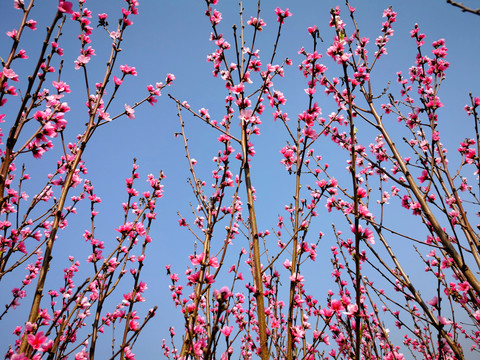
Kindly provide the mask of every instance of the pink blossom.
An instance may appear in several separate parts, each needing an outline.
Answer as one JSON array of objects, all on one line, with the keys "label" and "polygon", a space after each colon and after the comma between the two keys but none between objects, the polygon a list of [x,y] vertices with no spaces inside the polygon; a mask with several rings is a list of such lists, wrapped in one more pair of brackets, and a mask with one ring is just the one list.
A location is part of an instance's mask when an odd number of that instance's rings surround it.
[{"label": "pink blossom", "polygon": [[468,282],[466,281],[464,282],[462,282],[458,284],[457,285],[458,290],[464,292],[469,290],[470,286]]},{"label": "pink blossom", "polygon": [[205,253],[202,252],[201,254],[197,255],[190,255],[190,260],[192,264],[192,265],[196,266],[197,265],[201,265],[205,256]]},{"label": "pink blossom", "polygon": [[80,55],[76,58],[78,59],[74,61],[75,65],[75,69],[77,70],[84,66],[85,65],[90,61],[90,56],[82,55]]},{"label": "pink blossom", "polygon": [[247,21],[247,24],[255,27],[258,31],[262,31],[263,30],[263,26],[266,26],[266,23],[261,19],[254,17],[256,18],[251,17],[250,20]]},{"label": "pink blossom", "polygon": [[420,177],[418,177],[419,182],[422,183],[426,181],[429,177],[428,171],[424,170],[423,169],[422,174]]},{"label": "pink blossom", "polygon": [[128,360],[135,360],[135,354],[131,351],[130,347],[126,346],[128,347],[125,347],[125,358]]},{"label": "pink blossom", "polygon": [[210,17],[210,21],[212,25],[218,25],[222,19],[222,15],[218,10],[214,9],[212,14],[210,11],[206,14]]},{"label": "pink blossom", "polygon": [[7,32],[6,31],[7,36],[8,36],[13,39],[14,38],[15,38],[17,34],[17,30],[15,29],[12,30]]},{"label": "pink blossom", "polygon": [[137,331],[138,330],[140,325],[138,324],[140,323],[132,319],[131,321],[130,319],[129,326],[129,330],[133,331]]},{"label": "pink blossom", "polygon": [[58,46],[58,43],[55,42],[51,42],[51,45],[53,49],[59,56],[63,56],[64,52],[63,53],[63,49]]},{"label": "pink blossom", "polygon": [[125,108],[125,112],[128,118],[132,120],[133,119],[135,118],[134,112],[134,108],[133,110],[129,105],[125,104],[124,106]]},{"label": "pink blossom", "polygon": [[[358,225],[358,232],[362,237],[369,241],[372,245],[375,244],[373,232],[372,230],[368,228],[364,229],[363,228],[361,225]],[[351,230],[354,234],[357,233],[356,229],[354,224],[353,224],[350,226]]]},{"label": "pink blossom", "polygon": [[24,59],[28,59],[28,56],[26,55],[26,51],[22,49],[17,53],[16,57]]},{"label": "pink blossom", "polygon": [[212,257],[209,262],[209,265],[214,268],[218,268],[220,266],[218,261],[217,257]]},{"label": "pink blossom", "polygon": [[126,75],[131,74],[129,75],[137,76],[137,72],[135,67],[131,67],[127,65],[120,65],[120,70]]},{"label": "pink blossom", "polygon": [[2,72],[2,73],[5,77],[14,81],[19,81],[18,75],[11,69],[9,68],[4,68]]},{"label": "pink blossom", "polygon": [[13,5],[15,9],[23,9],[24,7],[24,0],[14,0],[14,5]]},{"label": "pink blossom", "polygon": [[52,84],[57,90],[59,93],[63,92],[70,93],[70,88],[68,84],[62,81],[56,82],[58,81],[53,81]]},{"label": "pink blossom", "polygon": [[116,30],[118,31],[114,31],[110,32],[109,36],[114,40],[115,40],[120,37],[121,33],[120,30]]},{"label": "pink blossom", "polygon": [[442,325],[448,325],[453,323],[452,321],[445,319],[447,318],[439,315],[438,314],[437,319]]},{"label": "pink blossom", "polygon": [[438,302],[438,298],[436,296],[431,299],[432,300],[427,301],[428,304],[432,306],[436,306]]},{"label": "pink blossom", "polygon": [[59,0],[58,10],[63,13],[65,13],[72,14],[73,12],[72,8],[73,4],[71,2]]},{"label": "pink blossom", "polygon": [[113,79],[116,86],[118,86],[122,84],[123,80],[114,76]]},{"label": "pink blossom", "polygon": [[221,329],[222,335],[223,333],[226,337],[230,335],[233,330],[233,326],[225,326]]},{"label": "pink blossom", "polygon": [[364,232],[364,235],[366,239],[367,240],[373,245],[375,244],[373,232],[370,228],[366,228]]},{"label": "pink blossom", "polygon": [[310,88],[304,89],[304,90],[307,95],[311,95],[315,94],[316,90],[317,89],[313,88],[309,87]]},{"label": "pink blossom", "polygon": [[285,10],[281,10],[278,6],[275,10],[275,14],[278,16],[277,21],[278,23],[279,21],[282,25],[284,23],[284,19],[293,15],[289,10],[287,7]]},{"label": "pink blossom", "polygon": [[44,332],[42,331],[40,331],[35,334],[36,335],[30,334],[28,336],[28,342],[32,347],[33,349],[38,350],[42,344],[46,342],[47,338],[48,337],[44,336]]},{"label": "pink blossom", "polygon": [[242,109],[240,112],[240,114],[239,118],[243,120],[248,123],[252,123],[256,124],[258,121],[257,117],[253,115],[253,111],[250,109],[246,110]]},{"label": "pink blossom", "polygon": [[36,27],[37,21],[36,21],[32,19],[28,20],[25,24],[26,26],[35,31],[37,29]]},{"label": "pink blossom", "polygon": [[347,312],[345,312],[346,315],[351,316],[355,314],[358,310],[358,305],[356,304],[351,304],[347,305]]},{"label": "pink blossom", "polygon": [[304,277],[300,274],[298,273],[294,273],[296,274],[291,275],[289,278],[291,282],[302,282],[304,281]]},{"label": "pink blossom", "polygon": [[168,75],[167,73],[166,81],[166,85],[171,85],[171,83],[175,80],[175,76],[173,74],[169,73]]},{"label": "pink blossom", "polygon": [[74,357],[75,360],[87,360],[89,359],[88,352],[84,349],[80,352],[75,354]]},{"label": "pink blossom", "polygon": [[48,341],[41,345],[40,351],[42,352],[46,352],[50,350],[53,346],[53,344],[54,344],[52,339],[49,339]]},{"label": "pink blossom", "polygon": [[14,354],[11,358],[10,356],[10,360],[29,360],[29,358],[22,353],[23,354]]},{"label": "pink blossom", "polygon": [[330,306],[331,310],[336,311],[334,312],[339,312],[344,310],[345,309],[341,301],[341,300],[332,299],[331,302]]},{"label": "pink blossom", "polygon": [[363,198],[367,195],[367,191],[363,188],[359,187],[357,190],[357,196],[361,197],[359,198]]},{"label": "pink blossom", "polygon": [[212,274],[206,274],[205,277],[205,282],[208,284],[213,284],[215,281],[214,275]]}]

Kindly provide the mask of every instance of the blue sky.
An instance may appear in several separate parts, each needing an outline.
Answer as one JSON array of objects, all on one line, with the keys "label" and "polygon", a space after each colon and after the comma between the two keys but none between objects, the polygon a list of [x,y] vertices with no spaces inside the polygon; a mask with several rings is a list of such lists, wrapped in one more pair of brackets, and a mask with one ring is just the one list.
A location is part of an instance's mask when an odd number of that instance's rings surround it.
[{"label": "blue sky", "polygon": [[[168,98],[167,93],[188,102],[194,110],[208,108],[213,119],[223,117],[225,91],[223,80],[211,77],[212,65],[206,62],[206,55],[215,49],[208,39],[211,29],[208,20],[204,15],[205,5],[201,0],[142,0],[133,26],[126,31],[122,52],[117,63],[136,67],[139,76],[128,78],[122,86],[114,107],[121,112],[125,103],[130,104],[145,95],[145,85],[164,80],[167,73],[175,73],[176,79],[172,87],[165,89],[156,106],[145,105],[137,110],[135,121],[124,117],[98,130],[88,147],[84,158],[97,193],[103,200],[99,207],[98,232],[105,242],[114,241],[114,229],[121,221],[121,202],[125,200],[124,180],[130,173],[132,158],[136,157],[141,175],[138,188],[142,188],[145,175],[165,170],[165,196],[159,202],[158,217],[151,234],[154,240],[150,247],[143,279],[149,284],[147,308],[157,304],[160,310],[147,328],[134,351],[139,359],[151,358],[151,353],[160,354],[160,339],[167,337],[169,325],[175,325],[180,331],[182,316],[174,308],[170,299],[164,265],[169,263],[181,274],[188,264],[187,256],[193,251],[192,236],[178,226],[177,210],[188,216],[189,202],[194,200],[186,180],[189,175],[182,142],[173,135],[179,129],[175,104]],[[441,38],[446,40],[450,65],[440,95],[446,106],[440,112],[440,130],[444,135],[444,142],[453,154],[459,141],[472,134],[471,119],[467,119],[463,107],[468,101],[468,91],[480,96],[478,63],[480,48],[478,37],[480,17],[463,13],[443,1],[433,0],[378,1],[352,1],[351,6],[357,6],[357,21],[362,35],[374,40],[380,33],[383,9],[391,5],[398,14],[394,27],[395,33],[388,46],[388,55],[381,60],[373,74],[378,94],[391,80],[394,93],[397,70],[406,74],[414,62],[416,46],[409,33],[416,22],[427,36],[425,48],[429,51],[431,42]],[[277,62],[288,56],[295,64],[285,71],[285,77],[274,84],[287,98],[286,110],[292,119],[308,105],[304,90],[306,83],[297,67],[302,59],[297,53],[301,46],[311,48],[311,38],[306,29],[317,24],[323,41],[318,47],[323,54],[332,42],[333,32],[328,26],[330,8],[338,5],[345,11],[344,2],[304,0],[300,1],[263,0],[261,16],[267,24],[257,42],[263,62],[268,63],[277,29],[275,7],[288,8],[294,15],[286,20],[279,43]],[[253,181],[258,193],[260,230],[272,229],[284,205],[291,202],[292,179],[285,175],[279,151],[285,144],[285,133],[267,112],[262,118],[262,134],[256,141],[256,154],[252,164]],[[79,43],[76,38],[77,24],[67,20],[61,45],[65,49],[64,80],[72,86],[72,93],[64,99],[72,106],[66,136],[72,139],[81,129],[86,117],[84,88],[79,73],[73,69],[73,61],[79,54]],[[191,117],[185,117],[193,157],[197,159],[206,179],[212,168],[211,160],[217,148],[216,133]],[[55,10],[56,1],[38,1],[31,17],[38,21],[37,32],[27,31],[23,45],[31,57],[29,61],[18,60],[13,67],[20,76],[33,66],[32,62],[41,44],[41,37]],[[74,241],[84,245],[81,234],[88,223],[87,212],[76,215],[59,246],[54,268],[63,269],[62,256],[70,254]],[[16,27],[20,19],[20,12],[13,10],[12,1],[2,0],[0,7],[3,16],[0,26],[0,56],[5,57],[11,42],[4,32]],[[96,55],[90,63],[91,79],[100,79],[109,49],[104,34],[99,32],[92,37]],[[220,0],[218,8],[224,16],[219,28],[229,42],[233,43],[231,25],[238,22],[238,1]],[[95,14],[106,12],[113,25],[124,2],[120,0],[90,1],[85,4]],[[47,174],[46,163],[56,161],[53,151],[40,161],[25,157],[26,164],[39,179]],[[346,166],[343,158],[338,157],[333,146],[319,146],[316,150],[340,169]],[[333,100],[320,95],[317,100],[325,116],[335,109]],[[245,1],[245,16],[255,15],[257,1]],[[326,218],[317,226],[327,232],[333,220]],[[328,283],[331,269],[318,264]],[[4,336],[0,342],[4,350],[11,339]],[[17,311],[17,315],[28,306],[27,301]],[[15,315],[5,321],[13,325]],[[228,61],[234,61],[232,52]],[[329,67],[335,71],[331,61]]]}]

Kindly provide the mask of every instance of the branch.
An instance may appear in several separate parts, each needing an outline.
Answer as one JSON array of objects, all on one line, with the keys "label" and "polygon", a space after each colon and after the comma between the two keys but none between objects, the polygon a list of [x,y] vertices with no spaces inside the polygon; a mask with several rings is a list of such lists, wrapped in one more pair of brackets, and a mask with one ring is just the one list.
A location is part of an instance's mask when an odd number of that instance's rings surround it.
[{"label": "branch", "polygon": [[460,8],[462,12],[468,12],[473,14],[480,15],[480,8],[474,9],[468,7],[464,5],[462,4],[464,3],[454,1],[452,0],[446,0],[447,3],[452,5],[453,6]]}]

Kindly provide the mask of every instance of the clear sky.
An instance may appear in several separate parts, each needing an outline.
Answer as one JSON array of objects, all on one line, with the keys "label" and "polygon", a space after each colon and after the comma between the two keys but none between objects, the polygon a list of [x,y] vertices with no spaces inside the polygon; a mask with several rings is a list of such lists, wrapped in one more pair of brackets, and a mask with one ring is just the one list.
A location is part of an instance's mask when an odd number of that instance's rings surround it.
[{"label": "clear sky", "polygon": [[[161,339],[168,336],[168,327],[174,324],[180,333],[183,316],[173,308],[168,289],[169,282],[164,267],[168,263],[180,274],[189,264],[188,257],[193,251],[192,236],[178,226],[178,210],[186,217],[190,214],[189,202],[195,200],[185,179],[189,176],[182,141],[173,134],[179,130],[175,104],[166,96],[169,92],[181,101],[186,100],[194,110],[208,108],[212,118],[223,117],[225,90],[223,81],[212,77],[212,65],[206,62],[206,56],[215,49],[208,39],[211,31],[209,20],[204,16],[205,2],[197,0],[140,0],[139,15],[133,18],[134,25],[127,30],[118,63],[137,67],[138,77],[128,77],[117,98],[112,114],[122,112],[125,103],[130,104],[144,96],[146,85],[165,80],[166,73],[173,73],[176,79],[173,85],[165,89],[156,106],[145,105],[137,110],[134,121],[123,117],[98,130],[87,149],[84,159],[97,193],[103,200],[99,207],[98,231],[104,242],[115,241],[114,228],[121,223],[121,204],[126,198],[124,187],[134,156],[140,166],[139,191],[147,174],[165,170],[165,196],[158,203],[158,219],[152,229],[153,244],[149,247],[143,279],[148,283],[147,308],[159,305],[157,316],[151,321],[134,350],[138,359],[149,359],[160,352]],[[388,46],[388,55],[382,59],[373,73],[379,94],[390,80],[394,92],[397,71],[407,72],[414,62],[416,46],[409,33],[416,22],[427,36],[425,50],[435,40],[445,38],[450,65],[440,95],[446,106],[440,112],[440,130],[449,137],[443,139],[452,154],[460,141],[474,133],[463,109],[468,100],[468,92],[480,96],[480,48],[479,35],[480,17],[463,13],[442,0],[364,1],[357,0],[350,3],[357,8],[357,21],[362,35],[373,40],[380,34],[383,10],[390,5],[398,12],[395,33]],[[270,57],[277,27],[275,7],[289,8],[293,15],[285,21],[278,49],[277,62],[288,56],[294,64],[284,72],[286,77],[277,81],[276,86],[288,98],[285,110],[293,118],[308,105],[303,90],[307,85],[297,67],[302,58],[297,52],[303,46],[311,49],[311,38],[306,27],[317,25],[323,40],[318,47],[323,54],[332,43],[333,31],[328,26],[330,8],[339,5],[346,17],[344,1],[319,0],[263,0],[261,16],[267,24],[257,41],[264,64]],[[256,139],[255,148],[257,152],[252,164],[253,184],[257,188],[260,230],[272,229],[285,204],[292,202],[292,179],[285,175],[279,151],[285,144],[285,133],[267,111],[262,118],[262,135]],[[72,91],[65,99],[72,108],[66,133],[72,140],[86,120],[84,86],[73,62],[79,54],[78,24],[67,20],[61,45],[65,49],[63,79],[71,85]],[[212,169],[211,159],[217,150],[216,133],[191,117],[185,117],[192,155],[207,178]],[[45,27],[53,16],[57,2],[53,0],[37,1],[31,17],[38,21],[37,32],[28,31],[20,47],[26,49],[33,61],[38,53]],[[76,242],[85,247],[78,252],[88,251],[81,236],[90,218],[85,211],[71,219],[71,227],[62,234],[63,239],[57,254],[77,253]],[[10,0],[0,0],[0,56],[7,56],[12,41],[4,34],[16,27],[20,20],[20,12],[14,10]],[[100,81],[109,49],[105,34],[98,31],[92,38],[96,53],[89,65],[92,82]],[[227,40],[233,44],[232,25],[238,23],[238,1],[220,0],[217,7],[224,15],[219,27]],[[124,3],[120,0],[89,1],[85,5],[94,13],[94,25],[97,13],[107,13],[113,25]],[[52,171],[45,168],[47,163],[54,164],[57,154],[53,151],[42,160],[24,158],[31,174],[39,174],[39,179]],[[1,349],[6,350],[17,315],[28,307],[29,301],[3,322],[11,325],[2,329]],[[342,169],[347,165],[336,157],[335,148],[330,145],[324,149],[317,145],[317,151]],[[325,116],[335,109],[332,99],[319,95],[317,100]],[[33,66],[31,61],[17,60],[13,68],[25,80],[25,71]],[[257,1],[246,0],[245,17],[255,16]],[[53,269],[63,269],[65,264],[61,254],[54,259]],[[0,297],[5,303],[4,296],[16,282],[10,279]],[[332,219],[324,219],[318,226],[328,232]],[[330,282],[330,267],[323,267],[325,281]],[[463,1],[466,5],[477,6],[476,1]],[[351,24],[346,18],[347,28],[351,31]],[[333,244],[327,240],[325,250]],[[235,61],[231,51],[229,61]]]}]

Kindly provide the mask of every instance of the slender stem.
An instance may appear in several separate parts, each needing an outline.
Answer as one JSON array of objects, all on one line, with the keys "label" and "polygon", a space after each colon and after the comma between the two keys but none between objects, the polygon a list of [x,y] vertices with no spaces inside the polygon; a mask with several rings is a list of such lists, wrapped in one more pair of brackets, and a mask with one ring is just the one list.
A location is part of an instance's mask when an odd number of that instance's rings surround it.
[{"label": "slender stem", "polygon": [[[43,262],[38,276],[38,280],[29,316],[28,321],[33,324],[38,320],[38,312],[43,294],[43,290],[47,274],[50,268],[50,264],[52,259],[52,252],[54,243],[61,219],[62,219],[62,211],[69,191],[73,183],[72,179],[79,164],[85,148],[87,135],[92,130],[92,126],[89,126],[86,131],[80,146],[70,167],[55,211],[55,215],[50,235],[47,242]],[[27,336],[25,335],[22,340],[19,353],[28,353],[26,349],[30,347],[27,342]]]},{"label": "slender stem", "polygon": [[[4,195],[5,187],[5,181],[7,178],[8,170],[10,165],[13,160],[14,152],[14,147],[18,139],[21,130],[25,122],[24,113],[25,106],[30,98],[37,95],[31,93],[36,77],[41,65],[56,23],[62,18],[62,13],[58,10],[51,24],[47,29],[47,34],[45,38],[39,58],[33,73],[28,79],[28,85],[25,96],[19,109],[15,122],[11,128],[6,143],[6,147],[2,163],[0,167],[0,209],[2,208],[6,200]],[[30,5],[33,6],[33,0]]]},{"label": "slender stem", "polygon": [[253,194],[248,156],[247,123],[242,118],[242,136],[241,140],[243,159],[243,170],[245,174],[245,185],[247,194],[249,215],[249,222],[252,241],[253,253],[253,272],[254,282],[256,290],[255,294],[257,309],[258,324],[260,341],[261,356],[262,360],[268,360],[269,356],[267,343],[266,322],[264,299],[261,264],[260,255],[259,240]]},{"label": "slender stem", "polygon": [[[420,204],[423,212],[426,218],[430,223],[433,230],[439,238],[447,254],[454,260],[462,274],[463,274],[468,282],[474,289],[478,293],[480,293],[480,283],[460,255],[455,249],[451,241],[432,212],[411,174],[408,169],[395,144],[384,127],[382,121],[375,108],[372,101],[370,99],[369,106],[372,114],[375,118],[385,140],[393,154],[395,159],[398,163],[401,170],[405,176],[416,199]],[[455,345],[451,348],[460,359],[464,359],[463,350]]]}]

